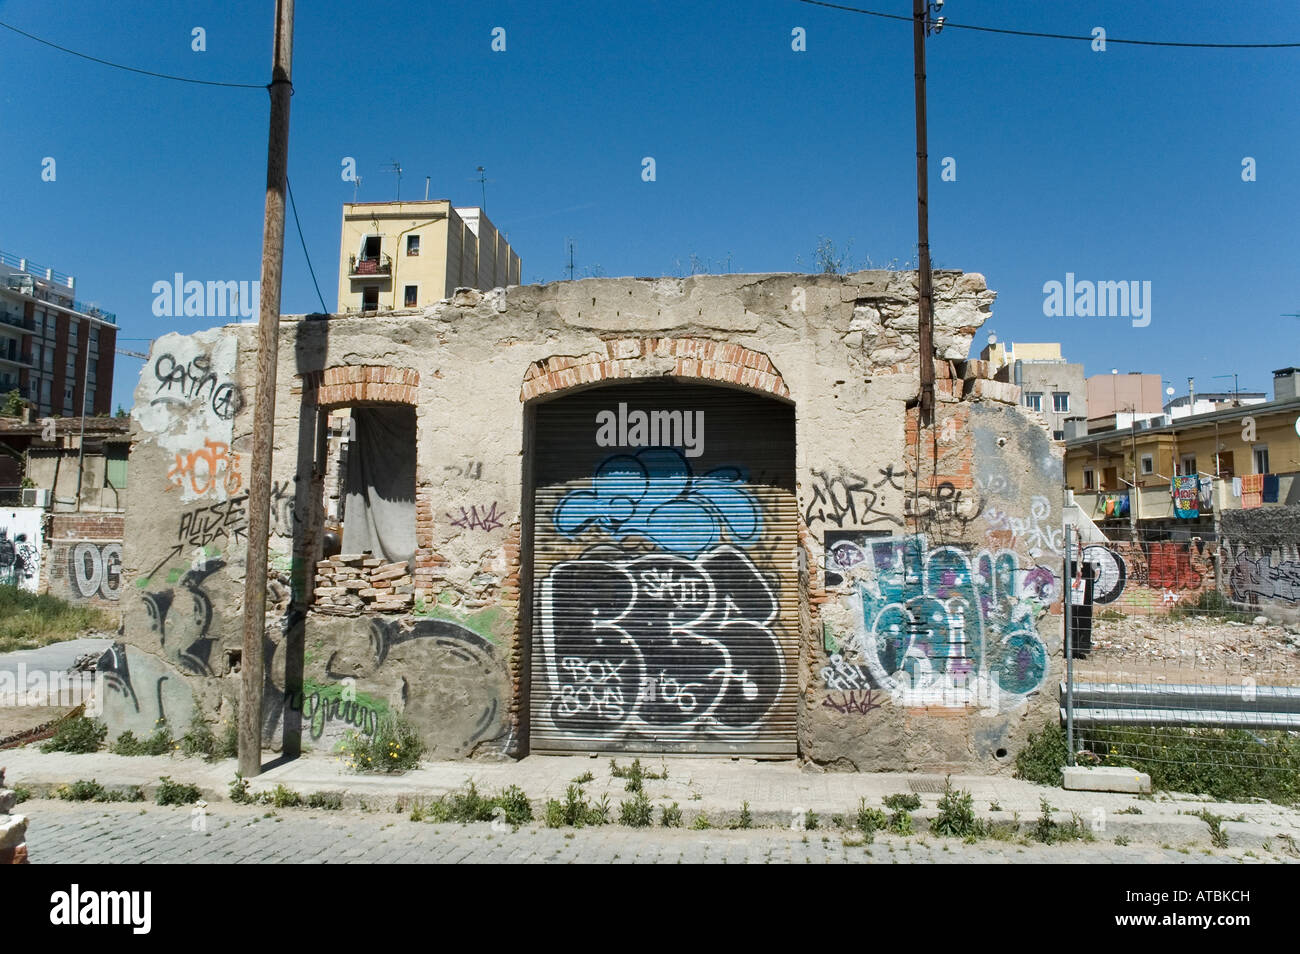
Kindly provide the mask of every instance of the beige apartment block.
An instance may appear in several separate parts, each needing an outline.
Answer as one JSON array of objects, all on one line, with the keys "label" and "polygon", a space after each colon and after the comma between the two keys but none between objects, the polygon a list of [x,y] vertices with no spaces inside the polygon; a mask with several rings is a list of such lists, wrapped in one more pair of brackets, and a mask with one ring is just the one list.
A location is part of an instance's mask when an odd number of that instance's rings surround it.
[{"label": "beige apartment block", "polygon": [[519,257],[479,207],[455,207],[445,200],[356,203],[343,205],[340,251],[338,311],[342,313],[425,307],[450,298],[459,287],[487,290],[519,284],[521,264]]}]

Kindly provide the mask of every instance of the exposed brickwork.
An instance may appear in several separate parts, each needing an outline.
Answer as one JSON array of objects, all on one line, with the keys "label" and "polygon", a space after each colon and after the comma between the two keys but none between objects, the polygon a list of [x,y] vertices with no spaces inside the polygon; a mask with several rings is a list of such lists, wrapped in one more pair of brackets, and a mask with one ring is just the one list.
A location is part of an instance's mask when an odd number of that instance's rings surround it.
[{"label": "exposed brickwork", "polygon": [[120,513],[55,513],[51,515],[50,531],[47,539],[54,540],[66,539],[87,540],[119,541],[123,540],[125,516]]},{"label": "exposed brickwork", "polygon": [[1093,611],[1099,613],[1108,609],[1135,615],[1163,615],[1179,606],[1195,605],[1204,591],[1216,589],[1216,559],[1220,550],[1214,543],[1205,542],[1199,548],[1195,541],[1158,541],[1154,542],[1110,542],[1106,547],[1124,560],[1126,572],[1125,586],[1119,597],[1107,606],[1097,606]]},{"label": "exposed brickwork", "polygon": [[353,365],[332,367],[302,376],[301,390],[305,402],[323,407],[329,407],[360,403],[398,403],[414,405],[418,399],[419,373],[415,369],[370,365]]},{"label": "exposed brickwork", "polygon": [[736,344],[697,338],[646,338],[614,338],[606,342],[606,353],[595,352],[578,356],[557,355],[532,363],[525,374],[520,399],[526,402],[543,395],[601,381],[647,376],[646,363],[652,359],[674,358],[672,371],[657,370],[652,373],[712,381],[787,398],[791,395],[780,373],[766,355]]}]

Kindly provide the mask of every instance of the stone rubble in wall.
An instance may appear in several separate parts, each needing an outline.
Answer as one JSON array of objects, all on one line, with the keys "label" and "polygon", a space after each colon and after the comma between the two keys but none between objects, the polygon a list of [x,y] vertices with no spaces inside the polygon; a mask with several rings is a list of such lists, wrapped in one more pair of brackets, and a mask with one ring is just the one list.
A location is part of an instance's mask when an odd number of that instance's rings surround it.
[{"label": "stone rubble in wall", "polygon": [[382,612],[407,612],[414,606],[414,581],[409,563],[387,563],[367,553],[338,555],[318,562],[316,568],[313,611],[353,617],[366,610]]},{"label": "stone rubble in wall", "polygon": [[25,838],[28,822],[25,816],[12,813],[17,801],[17,792],[4,787],[4,769],[0,767],[0,864],[28,864],[28,851]]}]

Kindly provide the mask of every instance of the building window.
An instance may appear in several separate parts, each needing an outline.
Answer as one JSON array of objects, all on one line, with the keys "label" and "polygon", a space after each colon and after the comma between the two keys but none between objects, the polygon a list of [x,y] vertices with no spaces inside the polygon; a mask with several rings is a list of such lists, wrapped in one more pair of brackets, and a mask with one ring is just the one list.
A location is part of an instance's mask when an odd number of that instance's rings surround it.
[{"label": "building window", "polygon": [[1186,454],[1181,456],[1180,473],[1185,476],[1188,476],[1197,474],[1196,458],[1195,455]]},{"label": "building window", "polygon": [[1095,489],[1095,479],[1094,470],[1085,468],[1083,472],[1083,485],[1085,490],[1091,490]]},{"label": "building window", "polygon": [[1150,475],[1154,473],[1154,468],[1153,455],[1149,454],[1143,454],[1140,459],[1141,474],[1146,475]]},{"label": "building window", "polygon": [[418,294],[418,285],[406,285],[404,289],[404,304],[407,308],[416,306]]},{"label": "building window", "polygon": [[1042,398],[1043,396],[1041,392],[1030,392],[1025,395],[1025,405],[1032,410],[1042,412]]},{"label": "building window", "polygon": [[406,236],[406,254],[409,256],[418,256],[420,252],[420,236],[416,234]]},{"label": "building window", "polygon": [[127,486],[127,445],[114,444],[109,446],[106,457],[105,486],[120,490]]},{"label": "building window", "polygon": [[1053,392],[1053,405],[1055,413],[1068,413],[1070,410],[1069,394],[1062,392]]},{"label": "building window", "polygon": [[377,260],[380,256],[382,241],[382,236],[374,235],[368,235],[363,238],[360,256],[361,260]]},{"label": "building window", "polygon": [[1269,455],[1267,445],[1255,445],[1253,448],[1253,456],[1256,474],[1267,474],[1271,472],[1269,468]]},{"label": "building window", "polygon": [[362,290],[362,311],[378,311],[378,305],[379,287],[376,285],[364,286]]},{"label": "building window", "polygon": [[1065,437],[1064,430],[1053,430],[1053,441],[1064,441]]}]

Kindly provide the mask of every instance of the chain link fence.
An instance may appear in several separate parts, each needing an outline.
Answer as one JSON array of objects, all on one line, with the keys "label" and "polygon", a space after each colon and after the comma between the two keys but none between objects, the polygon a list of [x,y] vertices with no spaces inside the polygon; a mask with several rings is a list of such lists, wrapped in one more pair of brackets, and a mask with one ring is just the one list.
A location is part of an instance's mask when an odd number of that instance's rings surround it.
[{"label": "chain link fence", "polygon": [[1150,773],[1156,787],[1236,798],[1257,796],[1292,801],[1300,797],[1300,616],[1300,540],[1282,541],[1273,533],[1239,533],[1230,538],[1202,531],[1136,528],[1104,542],[1082,541],[1074,527],[1066,527],[1066,662],[1061,712],[1071,764],[1128,765]]}]

